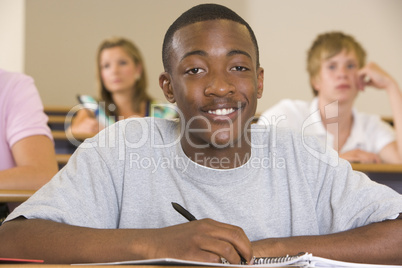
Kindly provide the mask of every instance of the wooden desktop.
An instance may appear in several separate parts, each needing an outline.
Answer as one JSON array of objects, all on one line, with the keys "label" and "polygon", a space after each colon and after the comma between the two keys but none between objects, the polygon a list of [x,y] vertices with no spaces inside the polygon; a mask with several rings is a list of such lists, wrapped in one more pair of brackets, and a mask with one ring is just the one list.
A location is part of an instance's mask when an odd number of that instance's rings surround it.
[{"label": "wooden desktop", "polygon": [[36,192],[33,190],[4,190],[0,189],[0,203],[5,202],[5,203],[10,202],[22,202],[26,201],[29,197],[33,195]]},{"label": "wooden desktop", "polygon": [[[68,264],[0,264],[0,268],[71,268],[72,266]],[[173,266],[169,265],[165,266],[159,265],[125,265],[120,267],[129,268],[191,268],[197,268],[201,267],[208,268],[217,267],[215,266]],[[80,267],[89,268],[95,268],[93,267],[102,268],[115,268],[119,266],[113,265],[86,265]],[[293,266],[279,266],[282,267],[295,267]],[[275,267],[270,266],[270,267],[275,268]]]},{"label": "wooden desktop", "polygon": [[358,171],[365,172],[371,172],[390,173],[401,173],[402,175],[402,164],[382,164],[384,163],[376,164],[371,164],[355,163],[351,163],[353,169]]}]

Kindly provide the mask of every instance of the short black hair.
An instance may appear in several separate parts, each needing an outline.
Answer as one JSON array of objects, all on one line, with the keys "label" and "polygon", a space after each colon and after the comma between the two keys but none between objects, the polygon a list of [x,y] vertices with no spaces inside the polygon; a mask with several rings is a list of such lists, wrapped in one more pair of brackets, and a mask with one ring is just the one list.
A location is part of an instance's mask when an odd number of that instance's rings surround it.
[{"label": "short black hair", "polygon": [[163,43],[162,54],[163,65],[166,72],[171,72],[171,67],[169,61],[170,52],[173,36],[175,32],[188,25],[199,22],[211,20],[215,20],[224,19],[233,21],[241,24],[245,26],[248,30],[256,51],[257,67],[258,69],[259,65],[259,52],[257,40],[253,31],[247,22],[236,13],[230,9],[224,6],[216,4],[201,4],[196,6],[195,6],[185,12],[173,22],[166,32]]}]

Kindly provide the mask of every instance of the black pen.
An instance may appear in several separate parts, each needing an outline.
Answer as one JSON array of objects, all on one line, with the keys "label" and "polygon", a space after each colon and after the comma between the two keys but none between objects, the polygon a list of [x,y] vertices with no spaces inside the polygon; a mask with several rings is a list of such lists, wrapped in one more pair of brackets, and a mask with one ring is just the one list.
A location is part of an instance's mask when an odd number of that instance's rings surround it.
[{"label": "black pen", "polygon": [[192,221],[197,220],[192,214],[180,205],[177,203],[173,202],[171,203],[174,209],[188,220],[188,221]]},{"label": "black pen", "polygon": [[[192,221],[197,220],[193,215],[179,204],[174,202],[171,202],[172,205],[174,209],[188,220],[188,221]],[[241,264],[247,264],[247,262],[239,253],[241,260]],[[221,261],[225,262],[226,260],[222,258],[223,260]]]}]

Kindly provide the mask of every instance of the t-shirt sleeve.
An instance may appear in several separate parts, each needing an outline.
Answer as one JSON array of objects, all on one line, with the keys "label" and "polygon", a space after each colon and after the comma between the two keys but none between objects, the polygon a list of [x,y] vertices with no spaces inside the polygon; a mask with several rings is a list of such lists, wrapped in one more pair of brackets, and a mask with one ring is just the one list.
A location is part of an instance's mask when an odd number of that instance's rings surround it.
[{"label": "t-shirt sleeve", "polygon": [[19,76],[18,78],[11,82],[13,88],[10,92],[7,104],[8,117],[7,118],[7,132],[6,136],[8,144],[12,147],[16,142],[24,138],[35,135],[44,135],[53,140],[50,129],[47,124],[48,119],[46,115],[43,111],[43,106],[38,92],[35,86],[32,78],[25,76]]},{"label": "t-shirt sleeve", "polygon": [[400,213],[402,213],[402,195],[401,195],[387,186],[375,182],[371,180],[363,173],[353,170],[347,160],[339,159],[339,165],[334,167],[327,168],[324,174],[319,174],[323,179],[317,180],[314,186],[317,198],[317,217],[321,222],[321,233],[333,233],[351,229],[369,224],[386,220],[393,219]]},{"label": "t-shirt sleeve", "polygon": [[28,219],[45,219],[67,224],[93,228],[118,228],[118,223],[120,206],[118,201],[121,190],[116,191],[116,180],[112,179],[118,168],[111,170],[104,160],[95,148],[90,148],[91,143],[87,140],[71,157],[68,164],[48,183],[40,189],[29,199],[14,210],[8,217],[6,221],[22,216]]},{"label": "t-shirt sleeve", "polygon": [[[300,216],[302,224],[294,230],[297,235],[303,235],[310,232],[320,235],[335,233],[386,220],[393,219],[402,212],[402,195],[387,186],[372,181],[363,173],[353,170],[349,162],[340,158],[335,150],[329,147],[323,147],[314,136],[303,135],[299,133],[277,129],[275,143],[272,148],[276,148],[276,157],[286,159],[286,173],[280,175],[289,181],[289,189],[292,220],[295,223]],[[311,220],[311,227],[303,224]]]}]

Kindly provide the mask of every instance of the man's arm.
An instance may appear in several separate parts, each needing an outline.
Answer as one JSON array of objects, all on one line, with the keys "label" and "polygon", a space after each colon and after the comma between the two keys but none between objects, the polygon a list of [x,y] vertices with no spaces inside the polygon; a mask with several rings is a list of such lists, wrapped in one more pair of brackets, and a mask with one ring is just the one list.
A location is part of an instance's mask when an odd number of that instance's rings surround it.
[{"label": "man's arm", "polygon": [[338,155],[340,157],[350,162],[367,163],[381,163],[381,159],[377,154],[365,151],[359,149],[355,149]]},{"label": "man's arm", "polygon": [[402,164],[402,93],[395,81],[387,90],[388,95],[393,115],[393,119],[396,136],[396,141],[384,147],[380,152],[380,157],[384,159],[385,162],[392,163],[397,163]]},{"label": "man's arm", "polygon": [[57,173],[58,169],[57,162],[55,156],[54,146],[52,142],[47,136],[41,135],[35,135],[20,140],[12,146],[11,150],[16,163],[16,167],[6,170],[0,171],[0,189],[9,189],[34,190],[38,189],[51,179],[51,177]]},{"label": "man's arm", "polygon": [[[402,163],[402,93],[396,81],[386,72],[382,69],[376,64],[371,62],[359,71],[360,81],[360,88],[362,89],[366,86],[372,86],[378,89],[386,91],[388,95],[392,112],[393,114],[395,133],[396,131],[396,142],[390,144],[386,146],[381,150],[379,154],[382,160],[387,163]],[[369,78],[368,82],[364,82],[365,77]]]},{"label": "man's arm", "polygon": [[241,228],[207,219],[200,220],[159,229],[94,229],[68,225],[45,220],[27,220],[23,218],[19,218],[12,221],[7,222],[0,227],[0,251],[4,257],[17,258],[26,258],[43,259],[47,263],[74,263],[118,261],[168,257],[199,261],[220,262],[222,257],[233,263],[240,263],[239,253],[250,262],[253,255],[250,241]]},{"label": "man's arm", "polygon": [[338,260],[352,262],[382,264],[402,264],[402,216],[400,215],[398,219],[375,223],[355,229],[334,234],[318,236],[303,236],[284,238],[276,238],[268,239],[252,242],[253,249],[255,256],[280,256],[288,254],[296,254],[300,252],[309,252],[316,256]]}]

